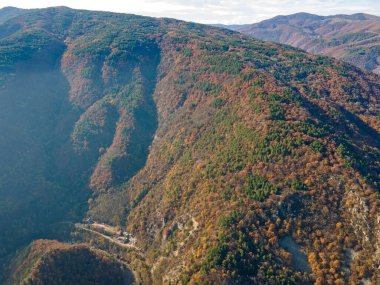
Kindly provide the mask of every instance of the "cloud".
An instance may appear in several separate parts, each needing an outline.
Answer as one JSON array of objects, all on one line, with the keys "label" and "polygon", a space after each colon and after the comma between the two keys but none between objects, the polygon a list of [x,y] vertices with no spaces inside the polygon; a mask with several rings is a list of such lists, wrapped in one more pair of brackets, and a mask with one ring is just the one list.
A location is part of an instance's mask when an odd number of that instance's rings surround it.
[{"label": "cloud", "polygon": [[[237,23],[253,23],[279,15],[283,15],[301,12],[307,12],[322,15],[342,14],[346,13],[349,14],[361,12],[380,15],[380,0],[284,0],[256,0],[252,1],[236,0],[227,1],[221,0],[165,0],[145,0],[144,2],[153,4],[160,3],[161,8],[167,5],[187,7],[183,9],[173,10],[166,15],[176,18],[176,12],[182,19],[205,23],[222,23],[226,24]],[[156,10],[156,16],[164,12],[163,10]]]},{"label": "cloud", "polygon": [[239,24],[256,22],[279,15],[284,15],[299,12],[307,12],[321,15],[344,14],[349,14],[362,12],[371,14],[380,15],[380,0],[267,0],[187,0],[131,0],[121,1],[117,0],[97,1],[84,0],[80,1],[74,0],[0,0],[0,6],[13,6],[29,8],[36,7],[59,6],[63,5],[75,8],[94,10],[100,10],[138,14],[157,17],[168,17],[203,23],[219,23],[230,24],[235,23]]}]

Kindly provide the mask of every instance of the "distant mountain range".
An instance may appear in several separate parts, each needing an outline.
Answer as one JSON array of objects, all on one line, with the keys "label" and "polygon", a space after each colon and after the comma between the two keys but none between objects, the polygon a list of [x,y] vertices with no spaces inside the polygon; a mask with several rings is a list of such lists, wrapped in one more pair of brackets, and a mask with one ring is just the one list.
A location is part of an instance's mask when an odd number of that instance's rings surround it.
[{"label": "distant mountain range", "polygon": [[260,39],[286,44],[303,49],[314,54],[321,54],[334,57],[340,59],[364,69],[380,74],[380,17],[366,14],[341,15],[327,16],[321,16],[305,13],[298,13],[293,15],[283,16],[278,16],[255,24],[241,25],[219,25],[219,26],[238,31],[244,34],[253,36]]}]

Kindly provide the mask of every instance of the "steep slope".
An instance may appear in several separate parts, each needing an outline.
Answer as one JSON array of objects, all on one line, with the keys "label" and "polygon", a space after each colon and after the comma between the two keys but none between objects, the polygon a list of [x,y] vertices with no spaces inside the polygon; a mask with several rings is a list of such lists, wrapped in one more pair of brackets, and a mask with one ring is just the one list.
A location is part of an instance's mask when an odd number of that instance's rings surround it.
[{"label": "steep slope", "polygon": [[[2,134],[0,141],[1,156],[0,201],[0,241],[3,245],[0,250],[0,259],[4,260],[19,247],[38,237],[65,238],[71,222],[81,220],[87,207],[87,200],[91,195],[91,188],[96,194],[109,186],[126,180],[144,165],[150,143],[156,127],[156,111],[151,96],[155,78],[155,69],[159,59],[159,53],[153,36],[142,38],[139,34],[148,34],[153,28],[149,25],[149,21],[139,17],[74,11],[66,8],[33,10],[21,16],[12,18],[0,27],[3,32],[0,41],[0,78],[2,85],[0,92],[0,130]],[[148,23],[145,29],[140,27],[141,21]],[[110,17],[113,25],[106,24]]]},{"label": "steep slope", "polygon": [[115,260],[103,252],[93,250],[84,245],[74,245],[62,244],[55,241],[39,240],[34,242],[27,248],[19,254],[17,259],[12,266],[17,269],[14,273],[5,283],[10,285],[15,284],[25,285],[54,284],[59,284],[63,285],[72,284],[83,285],[97,284],[102,285],[115,284],[132,284],[133,280],[124,265]]},{"label": "steep slope", "polygon": [[[0,28],[9,32],[0,39],[2,92],[1,97],[1,132],[5,134],[0,149],[8,156],[7,163],[0,162],[5,183],[0,188],[1,214],[1,242],[9,247],[1,254],[4,258],[34,238],[66,238],[58,227],[63,222],[79,221],[83,217],[88,197],[88,217],[97,222],[93,225],[77,225],[72,238],[108,252],[129,266],[138,282],[145,284],[237,284],[253,283],[260,284],[345,284],[379,280],[380,245],[379,190],[379,119],[380,81],[378,76],[326,57],[307,54],[297,49],[259,41],[228,30],[167,19],[155,19],[130,15],[70,10],[65,7],[31,11],[6,22]],[[100,222],[117,226],[134,239],[134,243],[121,243],[119,238],[102,232],[107,227]],[[57,263],[46,263],[50,271],[59,272]],[[63,260],[68,252],[57,249]]]},{"label": "steep slope", "polygon": [[[185,56],[177,67],[171,66],[172,76],[185,73],[184,78],[191,78],[191,74],[199,74],[191,87],[184,89],[183,82],[162,82],[157,88],[158,111],[168,105],[170,99],[161,98],[172,88],[176,88],[173,94],[182,94],[186,89],[186,100],[177,111],[167,110],[170,120],[164,117],[146,167],[124,189],[121,195],[109,194],[110,201],[98,199],[99,205],[91,210],[96,219],[103,220],[109,215],[120,217],[148,250],[157,280],[162,279],[164,283],[173,280],[198,283],[204,278],[211,282],[218,283],[227,276],[241,282],[250,280],[259,283],[284,283],[303,282],[286,267],[287,260],[280,246],[281,236],[293,234],[299,244],[304,246],[312,262],[313,273],[322,280],[344,281],[343,266],[345,248],[357,246],[367,269],[357,277],[358,264],[352,266],[353,278],[374,276],[372,254],[379,246],[367,243],[366,239],[376,241],[378,237],[376,186],[363,178],[373,176],[372,181],[378,180],[378,133],[362,121],[366,121],[378,129],[377,116],[354,113],[371,101],[377,105],[379,93],[378,79],[364,81],[355,86],[339,84],[354,79],[360,72],[347,73],[331,62],[320,69],[321,62],[310,56],[310,64],[303,65],[305,55],[299,56],[300,65],[294,69],[294,52],[285,55],[285,59],[271,61],[276,50],[269,51],[270,56],[263,56],[259,43],[250,49],[260,49],[245,55],[244,50],[216,51],[220,43],[211,48],[212,57],[220,56],[217,61],[210,60],[207,50],[197,49],[192,53],[197,54],[190,62]],[[361,214],[351,213],[348,204],[369,203],[361,210]],[[244,65],[244,56],[251,56],[241,76],[235,77]],[[115,206],[129,200],[128,204],[115,214]],[[367,222],[362,229],[357,219]],[[255,60],[260,68],[250,66]],[[344,220],[344,229],[337,231],[335,226],[341,228]],[[369,146],[362,148],[368,138]],[[262,69],[268,60],[268,69]],[[270,47],[265,44],[264,53]]]},{"label": "steep slope", "polygon": [[262,39],[290,45],[300,48],[312,53],[331,56],[376,73],[380,73],[380,18],[375,16],[364,14],[325,16],[327,17],[304,13],[299,13],[287,16],[279,16],[251,25],[231,26],[230,28],[255,37]]},{"label": "steep slope", "polygon": [[[164,56],[159,67],[158,81],[154,96],[159,116],[159,125],[146,166],[124,186],[111,189],[110,193],[100,196],[90,211],[90,215],[96,220],[124,225],[136,236],[140,246],[146,250],[146,261],[157,283],[213,283],[254,282],[261,284],[307,283],[316,277],[318,282],[341,283],[351,278],[352,282],[367,278],[378,279],[378,270],[373,267],[379,259],[378,189],[379,185],[379,78],[328,58],[309,55],[289,48],[248,39],[225,31],[188,24],[180,29],[173,23],[172,30],[161,44]],[[290,255],[281,245],[284,237],[291,235],[307,254],[313,276],[294,269]],[[353,248],[358,257],[349,262],[345,256]],[[346,266],[351,267],[351,277],[346,271]]]}]

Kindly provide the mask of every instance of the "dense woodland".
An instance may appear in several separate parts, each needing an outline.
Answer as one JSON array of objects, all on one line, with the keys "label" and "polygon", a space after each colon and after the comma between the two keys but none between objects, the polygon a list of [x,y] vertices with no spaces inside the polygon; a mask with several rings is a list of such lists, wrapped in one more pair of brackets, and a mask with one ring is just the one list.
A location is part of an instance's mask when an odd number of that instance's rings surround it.
[{"label": "dense woodland", "polygon": [[59,243],[56,241],[40,240],[33,243],[19,254],[18,259],[13,261],[14,273],[6,282],[6,284],[35,285],[42,285],[46,284],[59,285],[76,284],[80,285],[101,284],[118,284],[123,285],[128,284],[132,284],[133,278],[130,272],[126,269],[124,265],[115,260],[105,253],[91,249],[84,245],[71,245]]},{"label": "dense woodland", "polygon": [[[328,57],[312,55],[291,47],[259,41],[228,30],[168,19],[157,19],[128,15],[52,8],[28,11],[1,24],[0,47],[0,130],[8,135],[0,138],[0,156],[9,158],[7,164],[0,162],[0,243],[7,246],[1,248],[0,256],[8,269],[2,271],[19,279],[17,260],[24,254],[30,262],[22,265],[22,272],[33,267],[25,284],[44,284],[54,276],[65,278],[79,274],[91,279],[112,277],[85,275],[92,271],[111,271],[114,284],[123,276],[115,258],[132,269],[135,280],[145,284],[358,284],[365,281],[379,282],[380,242],[379,206],[380,162],[379,118],[380,77]],[[32,244],[34,253],[19,253],[13,263],[8,261],[18,249],[37,238],[55,238],[66,240],[72,222],[80,221],[85,216],[126,230],[136,236],[138,248],[124,249],[99,236],[76,229],[70,239],[87,244],[80,246],[56,245],[53,252],[38,262],[31,257],[44,250]],[[289,238],[305,252],[308,269],[299,269],[294,255],[282,245]],[[100,262],[90,245],[111,255]],[[88,268],[80,267],[89,258]],[[106,284],[111,280],[97,279]]]}]

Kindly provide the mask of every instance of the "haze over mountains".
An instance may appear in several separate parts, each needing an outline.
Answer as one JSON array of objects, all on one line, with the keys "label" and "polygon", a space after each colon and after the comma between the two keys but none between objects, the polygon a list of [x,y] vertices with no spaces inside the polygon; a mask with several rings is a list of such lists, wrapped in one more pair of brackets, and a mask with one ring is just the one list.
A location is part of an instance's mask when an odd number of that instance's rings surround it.
[{"label": "haze over mountains", "polygon": [[275,17],[256,24],[224,26],[226,27],[263,40],[267,40],[285,44],[300,48],[312,53],[330,56],[343,60],[359,67],[380,74],[380,18],[376,16],[364,14],[321,16],[305,13],[298,13],[292,15]]},{"label": "haze over mountains", "polygon": [[334,284],[380,282],[380,244],[379,178],[380,169],[380,77],[329,57],[310,54],[289,46],[257,40],[233,31],[170,19],[158,19],[133,15],[86,11],[58,7],[32,10],[0,9],[0,230],[0,256],[2,284],[287,284]]}]

